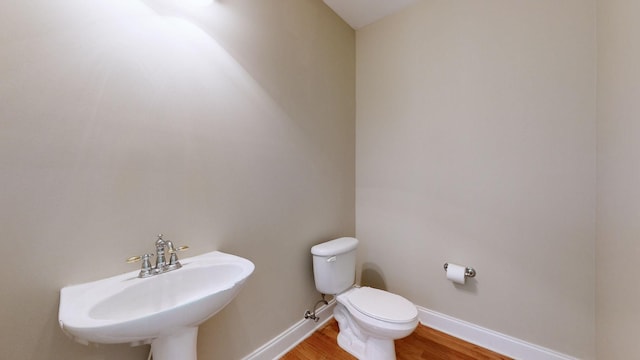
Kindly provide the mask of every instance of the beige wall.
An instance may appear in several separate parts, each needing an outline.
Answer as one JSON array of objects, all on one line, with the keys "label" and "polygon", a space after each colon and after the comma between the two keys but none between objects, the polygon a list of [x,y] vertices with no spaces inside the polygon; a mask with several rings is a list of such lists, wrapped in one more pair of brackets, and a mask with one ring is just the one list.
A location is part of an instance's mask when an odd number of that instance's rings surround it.
[{"label": "beige wall", "polygon": [[[362,242],[363,282],[377,282],[425,307],[580,358],[595,358],[595,161],[596,157],[595,84],[595,2],[582,0],[474,1],[425,0],[403,12],[357,31],[356,234]],[[442,265],[447,261],[474,266],[479,276],[461,288],[446,280]]]},{"label": "beige wall", "polygon": [[[121,259],[150,250],[157,231],[192,248],[186,256],[218,249],[250,258],[258,267],[238,299],[200,329],[200,357],[239,359],[294,323],[315,299],[308,248],[317,242],[354,232],[354,33],[319,0],[217,1],[205,9],[176,1],[0,2],[0,224],[5,252],[0,268],[0,348],[9,359],[143,359],[148,349],[123,346],[84,347],[67,339],[57,326],[58,289],[63,286],[123,272],[134,268]],[[594,358],[595,318],[597,313],[598,359],[629,359],[640,353],[634,334],[640,293],[634,290],[640,193],[633,188],[640,175],[636,160],[640,135],[638,93],[640,52],[633,45],[640,32],[635,16],[640,10],[638,3],[618,0],[598,0],[597,58],[595,46],[595,11],[593,1],[426,1],[358,32],[357,236],[362,240],[363,281],[389,288],[428,308],[585,359]],[[478,277],[462,288],[445,281],[441,266],[446,260],[476,266]],[[597,65],[598,171],[595,180],[596,59]],[[597,309],[594,303],[596,193],[597,198]]]},{"label": "beige wall", "polygon": [[318,297],[313,284],[309,248],[316,243],[336,236],[354,235],[355,41],[354,32],[319,0],[217,1],[207,8],[190,7],[189,1],[65,1],[0,1],[0,223],[4,253],[0,262],[0,348],[5,359],[144,359],[149,348],[130,348],[126,346],[85,347],[68,340],[57,327],[58,290],[63,286],[125,272],[137,267],[123,262],[129,256],[151,251],[156,233],[162,232],[178,244],[190,244],[189,256],[217,249],[250,258],[257,269],[238,298],[200,330],[199,349],[201,359],[239,359],[294,324]]},{"label": "beige wall", "polygon": [[640,353],[637,328],[640,321],[640,291],[638,287],[638,260],[640,253],[640,69],[640,48],[637,43],[640,36],[640,25],[638,18],[640,3],[636,1],[600,0],[598,4],[598,190],[597,303],[598,359],[637,359]]}]

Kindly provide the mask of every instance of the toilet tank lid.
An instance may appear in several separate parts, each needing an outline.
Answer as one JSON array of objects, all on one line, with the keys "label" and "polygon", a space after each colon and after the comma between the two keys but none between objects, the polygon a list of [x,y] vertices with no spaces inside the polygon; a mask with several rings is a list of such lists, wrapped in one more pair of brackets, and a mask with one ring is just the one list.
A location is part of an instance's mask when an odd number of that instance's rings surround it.
[{"label": "toilet tank lid", "polygon": [[333,240],[329,241],[313,246],[311,250],[312,255],[319,256],[330,256],[339,255],[350,251],[355,249],[358,244],[358,239],[351,237],[343,237]]}]

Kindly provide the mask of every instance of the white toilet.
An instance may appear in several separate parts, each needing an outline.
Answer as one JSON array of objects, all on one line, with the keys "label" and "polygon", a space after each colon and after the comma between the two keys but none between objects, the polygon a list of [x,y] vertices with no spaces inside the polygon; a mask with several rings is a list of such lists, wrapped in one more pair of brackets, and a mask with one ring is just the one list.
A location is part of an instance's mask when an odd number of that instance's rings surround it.
[{"label": "white toilet", "polygon": [[394,340],[406,337],[414,331],[418,323],[418,312],[414,304],[401,296],[384,291],[368,287],[355,287],[356,251],[358,240],[350,237],[344,237],[313,246],[311,250],[313,257],[313,265],[316,288],[322,294],[336,295],[337,302],[334,312],[334,316],[338,322],[340,330],[338,337],[339,346],[357,358],[363,360],[396,360]]}]

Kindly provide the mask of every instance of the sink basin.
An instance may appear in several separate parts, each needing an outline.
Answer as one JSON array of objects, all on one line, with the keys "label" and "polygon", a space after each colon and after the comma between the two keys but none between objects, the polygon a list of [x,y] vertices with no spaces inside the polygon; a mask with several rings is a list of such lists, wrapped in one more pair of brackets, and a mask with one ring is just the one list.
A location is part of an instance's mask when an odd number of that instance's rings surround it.
[{"label": "sink basin", "polygon": [[183,268],[147,278],[137,278],[138,270],[97,281],[62,288],[60,297],[59,322],[64,332],[79,342],[86,344],[91,342],[104,344],[129,343],[136,345],[151,343],[154,360],[185,359],[196,359],[196,343],[198,326],[225,307],[238,293],[254,269],[253,263],[247,259],[216,251],[181,260]]}]

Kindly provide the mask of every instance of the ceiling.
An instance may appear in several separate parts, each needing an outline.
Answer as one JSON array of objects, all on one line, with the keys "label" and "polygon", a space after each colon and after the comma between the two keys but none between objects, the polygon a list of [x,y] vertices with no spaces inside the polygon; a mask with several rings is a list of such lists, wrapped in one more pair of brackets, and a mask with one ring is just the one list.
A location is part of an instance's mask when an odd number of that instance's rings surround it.
[{"label": "ceiling", "polygon": [[396,12],[419,0],[322,0],[331,8],[344,20],[353,28],[357,30],[386,16]]}]

